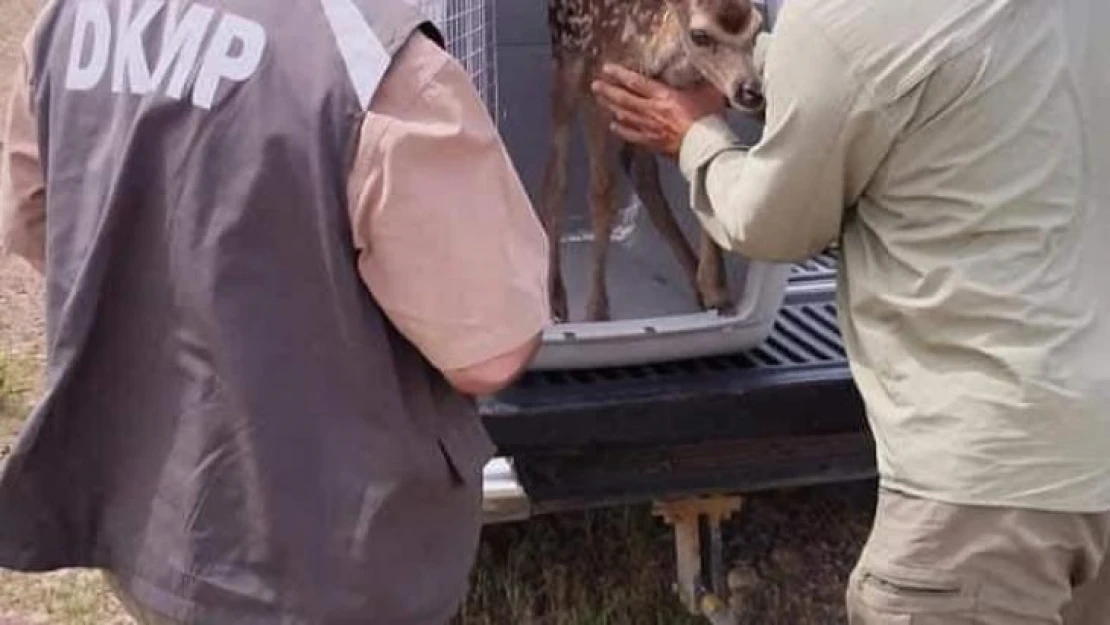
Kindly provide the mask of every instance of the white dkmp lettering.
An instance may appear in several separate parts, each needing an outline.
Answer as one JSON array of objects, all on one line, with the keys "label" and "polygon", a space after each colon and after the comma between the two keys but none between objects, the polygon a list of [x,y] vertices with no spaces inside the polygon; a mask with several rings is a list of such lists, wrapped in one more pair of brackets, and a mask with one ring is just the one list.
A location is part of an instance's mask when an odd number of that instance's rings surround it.
[{"label": "white dkmp lettering", "polygon": [[[207,109],[211,108],[217,86],[221,78],[237,81],[245,80],[250,77],[259,65],[266,40],[266,33],[259,24],[231,14],[226,14],[222,19],[208,47],[193,90],[193,102],[196,106]],[[241,43],[240,52],[233,56],[231,52],[236,42]]]},{"label": "white dkmp lettering", "polygon": [[[108,65],[110,51],[111,21],[107,5],[99,0],[87,0],[78,3],[75,15],[73,35],[70,46],[70,54],[65,83],[65,89],[80,91],[91,89],[99,83]],[[85,53],[86,47],[91,48],[87,60]]]},{"label": "white dkmp lettering", "polygon": [[[64,85],[67,90],[86,91],[107,85],[113,93],[143,95],[156,91],[175,99],[184,99],[191,77],[195,76],[191,97],[192,104],[203,109],[211,109],[215,103],[218,89],[223,82],[244,82],[252,77],[260,65],[267,42],[266,30],[256,22],[231,13],[224,13],[217,19],[215,8],[196,3],[185,3],[177,0],[127,0],[80,0],[75,8],[74,22]],[[160,44],[152,67],[144,45],[153,32]],[[205,49],[204,43],[209,32],[214,26],[214,31]]]},{"label": "white dkmp lettering", "polygon": [[191,70],[195,67],[205,35],[215,13],[214,9],[200,4],[190,4],[181,19],[177,21],[177,10],[173,7],[167,12],[161,50],[151,80],[155,88],[161,88],[172,67],[173,72],[163,90],[171,98],[178,99],[182,97]]},{"label": "white dkmp lettering", "polygon": [[128,82],[127,87],[131,93],[142,94],[149,92],[151,88],[150,71],[143,46],[143,35],[145,30],[161,10],[165,3],[158,1],[141,3],[138,12],[132,17],[133,0],[118,0],[117,33],[117,42],[114,61],[112,81],[112,90],[117,93],[124,92],[125,87],[124,82]]}]

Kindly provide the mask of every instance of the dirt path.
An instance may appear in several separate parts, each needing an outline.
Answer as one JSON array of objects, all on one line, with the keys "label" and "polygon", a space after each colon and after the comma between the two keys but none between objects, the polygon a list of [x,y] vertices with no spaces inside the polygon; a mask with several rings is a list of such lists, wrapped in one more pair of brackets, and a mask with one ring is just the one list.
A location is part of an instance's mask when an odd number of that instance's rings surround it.
[{"label": "dirt path", "polygon": [[33,17],[36,4],[36,0],[0,0],[0,102],[7,103],[8,90],[11,83],[9,78],[14,67],[14,62],[18,57],[19,51],[27,29]]},{"label": "dirt path", "polygon": [[0,259],[0,329],[0,348],[5,353],[21,359],[32,358],[38,363],[43,346],[42,281],[36,272],[25,263],[15,258]]}]

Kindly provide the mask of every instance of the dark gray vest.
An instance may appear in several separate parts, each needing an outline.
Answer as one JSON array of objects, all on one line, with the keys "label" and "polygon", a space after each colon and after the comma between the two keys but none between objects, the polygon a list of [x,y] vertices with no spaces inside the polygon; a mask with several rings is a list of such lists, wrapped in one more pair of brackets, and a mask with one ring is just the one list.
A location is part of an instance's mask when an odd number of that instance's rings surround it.
[{"label": "dark gray vest", "polygon": [[418,27],[433,32],[413,7],[396,0],[185,0],[55,0],[46,8],[34,38],[33,89],[47,188],[48,376],[45,394],[0,476],[0,566],[33,571],[77,566],[110,568],[144,604],[186,623],[440,623],[462,594],[477,532],[481,468],[492,450],[470,400],[459,396],[389,323],[358,278],[349,228],[345,187],[359,125],[392,56]]}]

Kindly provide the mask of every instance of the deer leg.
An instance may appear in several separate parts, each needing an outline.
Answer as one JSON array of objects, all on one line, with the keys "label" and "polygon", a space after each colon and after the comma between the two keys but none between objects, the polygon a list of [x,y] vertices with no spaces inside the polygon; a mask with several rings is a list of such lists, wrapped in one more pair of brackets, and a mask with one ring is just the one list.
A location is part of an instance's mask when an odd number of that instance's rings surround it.
[{"label": "deer leg", "polygon": [[702,230],[700,237],[699,261],[696,280],[699,300],[703,309],[711,309],[723,312],[730,310],[732,306],[727,281],[727,275],[724,263],[723,251],[706,231]]},{"label": "deer leg", "polygon": [[552,129],[543,182],[539,216],[549,241],[549,292],[552,315],[556,321],[568,321],[567,295],[561,269],[561,237],[564,225],[564,215],[567,184],[567,161],[571,126],[580,93],[580,86],[584,68],[582,61],[557,57],[555,59],[554,74],[550,92]]},{"label": "deer leg", "polygon": [[593,238],[593,249],[590,279],[590,292],[587,305],[587,321],[605,321],[611,318],[606,283],[606,270],[613,226],[615,221],[617,208],[614,175],[617,164],[610,149],[611,145],[610,132],[608,128],[609,118],[594,101],[586,106],[585,140],[588,160],[589,178],[589,205]]},{"label": "deer leg", "polygon": [[631,180],[636,193],[645,208],[651,222],[675,255],[695,295],[700,293],[697,277],[698,259],[685,235],[682,231],[666,198],[661,185],[657,160],[652,153],[626,143],[621,147],[621,159],[623,167]]}]

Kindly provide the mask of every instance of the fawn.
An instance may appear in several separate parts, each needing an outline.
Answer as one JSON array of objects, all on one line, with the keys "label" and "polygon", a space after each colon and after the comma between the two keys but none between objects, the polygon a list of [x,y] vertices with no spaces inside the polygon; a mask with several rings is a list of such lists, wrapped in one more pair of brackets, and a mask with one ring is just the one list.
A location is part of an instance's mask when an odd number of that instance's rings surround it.
[{"label": "fawn", "polygon": [[753,49],[763,19],[750,0],[549,0],[548,17],[555,71],[551,91],[553,127],[542,191],[541,218],[551,243],[551,297],[553,318],[568,321],[566,293],[562,278],[560,244],[567,182],[566,165],[570,126],[581,107],[589,170],[589,199],[593,246],[587,321],[604,321],[610,317],[605,281],[607,256],[616,215],[615,172],[618,165],[628,176],[651,221],[676,256],[693,289],[701,309],[727,309],[730,305],[722,251],[703,231],[698,256],[694,254],[664,196],[654,154],[620,140],[608,130],[610,120],[593,98],[589,86],[604,62],[616,62],[680,89],[706,80],[726,95],[733,107],[757,113],[764,106],[754,66]]}]

